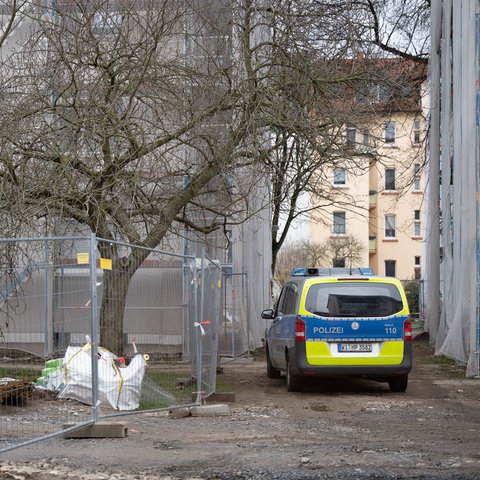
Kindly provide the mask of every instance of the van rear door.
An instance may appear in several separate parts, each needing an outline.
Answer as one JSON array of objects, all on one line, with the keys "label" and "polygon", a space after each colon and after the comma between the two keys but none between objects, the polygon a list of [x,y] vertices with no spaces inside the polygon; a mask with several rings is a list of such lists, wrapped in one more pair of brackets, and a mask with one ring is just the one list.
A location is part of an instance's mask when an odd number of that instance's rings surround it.
[{"label": "van rear door", "polygon": [[331,279],[312,283],[306,292],[302,317],[305,321],[306,350],[307,362],[311,365],[395,365],[403,362],[405,333],[409,326],[409,313],[405,295],[399,281],[395,279],[367,278],[355,279],[349,277],[345,279]]}]

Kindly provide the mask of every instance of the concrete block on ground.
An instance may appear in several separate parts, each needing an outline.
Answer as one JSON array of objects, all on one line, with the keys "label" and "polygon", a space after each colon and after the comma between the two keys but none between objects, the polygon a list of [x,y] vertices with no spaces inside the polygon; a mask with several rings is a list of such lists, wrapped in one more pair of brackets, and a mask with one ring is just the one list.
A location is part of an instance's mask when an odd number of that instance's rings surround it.
[{"label": "concrete block on ground", "polygon": [[[70,432],[64,435],[65,438],[123,438],[127,436],[128,432],[128,427],[126,422],[98,422]],[[75,424],[65,424],[63,428],[70,428],[75,426]]]},{"label": "concrete block on ground", "polygon": [[168,414],[169,418],[183,418],[191,416],[191,413],[189,408],[184,407],[180,408],[170,409]]},{"label": "concrete block on ground", "polygon": [[190,408],[191,415],[196,417],[205,416],[211,416],[209,417],[218,416],[226,416],[230,415],[230,410],[228,405],[222,404],[216,404],[214,405],[208,405],[194,406]]}]

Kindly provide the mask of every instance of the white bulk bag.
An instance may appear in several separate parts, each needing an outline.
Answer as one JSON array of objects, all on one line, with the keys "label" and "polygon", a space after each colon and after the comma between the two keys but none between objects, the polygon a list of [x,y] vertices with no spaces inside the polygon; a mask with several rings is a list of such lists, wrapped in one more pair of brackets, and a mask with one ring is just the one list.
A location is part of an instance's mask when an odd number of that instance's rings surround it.
[{"label": "white bulk bag", "polygon": [[[142,383],[146,365],[146,361],[142,354],[136,354],[131,361],[128,366],[120,367],[115,362],[117,356],[102,347],[97,347],[98,399],[101,404],[106,404],[117,410],[135,410],[139,405]],[[76,400],[86,404],[92,405],[92,374],[91,343],[87,343],[82,347],[69,346],[66,352],[64,361],[65,369],[65,389],[59,394],[59,398]]]}]

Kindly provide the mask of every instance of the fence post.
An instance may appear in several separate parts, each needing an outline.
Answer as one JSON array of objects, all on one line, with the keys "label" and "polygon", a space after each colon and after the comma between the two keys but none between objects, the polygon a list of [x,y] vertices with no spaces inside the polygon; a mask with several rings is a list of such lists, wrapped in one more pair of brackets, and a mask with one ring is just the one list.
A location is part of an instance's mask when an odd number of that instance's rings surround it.
[{"label": "fence post", "polygon": [[232,318],[231,325],[232,323],[231,334],[232,357],[235,357],[235,332],[236,310],[236,286],[234,283],[232,290]]},{"label": "fence post", "polygon": [[249,292],[249,283],[248,272],[244,272],[244,277],[242,274],[242,279],[245,283],[245,294],[243,298],[245,298],[246,323],[247,325],[247,357],[249,358],[251,353],[250,350],[250,315]]},{"label": "fence post", "polygon": [[45,299],[44,313],[45,317],[44,319],[45,337],[44,352],[45,356],[49,356],[53,354],[54,349],[53,340],[54,333],[53,312],[52,304],[54,296],[53,292],[54,274],[54,258],[50,263],[48,243],[47,240],[44,240],[44,257],[43,261],[44,265]]},{"label": "fence post", "polygon": [[[202,327],[201,323],[203,322],[204,309],[205,269],[205,250],[202,248],[201,267],[201,271],[200,276],[201,280],[200,301],[200,310],[197,319],[196,317],[195,333],[195,337],[197,345],[196,352],[197,350],[197,388],[196,403],[200,404],[202,400],[202,358],[203,354],[202,341]],[[195,293],[197,290],[197,280],[196,278]],[[195,298],[195,305],[197,302],[197,298]]]},{"label": "fence post", "polygon": [[91,343],[92,389],[92,418],[95,423],[98,422],[100,411],[98,389],[99,391],[97,352],[97,345],[99,334],[98,324],[97,295],[96,261],[97,241],[95,234],[93,232],[90,237],[90,251],[89,255],[90,263],[90,296],[91,300],[90,304],[91,322]]}]

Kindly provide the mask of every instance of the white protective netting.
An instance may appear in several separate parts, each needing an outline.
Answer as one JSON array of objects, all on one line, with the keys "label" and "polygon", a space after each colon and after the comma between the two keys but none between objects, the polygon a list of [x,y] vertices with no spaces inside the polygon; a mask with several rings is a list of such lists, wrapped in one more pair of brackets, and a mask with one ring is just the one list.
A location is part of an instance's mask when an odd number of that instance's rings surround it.
[{"label": "white protective netting", "polygon": [[427,236],[425,258],[425,328],[429,332],[437,354],[443,354],[467,365],[467,376],[479,375],[478,354],[479,329],[478,316],[478,220],[478,121],[477,103],[478,93],[477,24],[478,0],[445,0],[441,2],[432,2],[432,46],[430,68],[430,145],[428,162],[427,213]]}]

